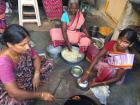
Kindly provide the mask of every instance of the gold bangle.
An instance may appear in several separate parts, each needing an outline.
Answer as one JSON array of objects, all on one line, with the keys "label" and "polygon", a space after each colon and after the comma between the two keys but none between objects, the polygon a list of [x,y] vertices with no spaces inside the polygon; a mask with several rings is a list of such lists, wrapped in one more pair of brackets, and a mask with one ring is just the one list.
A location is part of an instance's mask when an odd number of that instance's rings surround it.
[{"label": "gold bangle", "polygon": [[91,71],[86,71],[86,74],[89,74],[90,72]]}]

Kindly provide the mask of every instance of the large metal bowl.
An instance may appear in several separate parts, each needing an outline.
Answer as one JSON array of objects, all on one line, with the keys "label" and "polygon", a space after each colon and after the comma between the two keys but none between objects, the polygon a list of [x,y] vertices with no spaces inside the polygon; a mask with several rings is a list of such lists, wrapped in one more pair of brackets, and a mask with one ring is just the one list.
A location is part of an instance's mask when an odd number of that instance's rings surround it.
[{"label": "large metal bowl", "polygon": [[66,46],[61,52],[61,57],[66,61],[70,63],[77,63],[83,60],[85,56],[85,54],[83,53],[79,53],[79,47],[72,46],[72,48],[70,52]]}]

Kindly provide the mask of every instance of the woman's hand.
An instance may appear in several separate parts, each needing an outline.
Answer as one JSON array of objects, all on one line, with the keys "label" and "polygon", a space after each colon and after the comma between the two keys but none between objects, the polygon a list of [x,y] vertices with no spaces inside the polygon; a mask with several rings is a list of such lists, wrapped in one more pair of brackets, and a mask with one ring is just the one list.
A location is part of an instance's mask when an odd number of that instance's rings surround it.
[{"label": "woman's hand", "polygon": [[67,44],[67,46],[69,51],[71,51],[71,47],[72,47],[69,41]]},{"label": "woman's hand", "polygon": [[96,82],[94,78],[89,84],[88,88],[89,87],[90,88],[103,85],[107,85],[106,84],[105,82]]},{"label": "woman's hand", "polygon": [[35,90],[39,87],[40,81],[40,72],[35,72],[32,82],[33,84],[33,89]]},{"label": "woman's hand", "polygon": [[94,78],[89,84],[88,88],[89,86],[89,88],[97,86],[98,83],[94,81],[96,80]]},{"label": "woman's hand", "polygon": [[88,79],[89,73],[91,72],[87,71],[86,71],[81,78],[80,81],[83,82]]},{"label": "woman's hand", "polygon": [[51,94],[46,92],[42,92],[41,95],[41,99],[47,101],[53,101],[54,100],[54,96]]}]

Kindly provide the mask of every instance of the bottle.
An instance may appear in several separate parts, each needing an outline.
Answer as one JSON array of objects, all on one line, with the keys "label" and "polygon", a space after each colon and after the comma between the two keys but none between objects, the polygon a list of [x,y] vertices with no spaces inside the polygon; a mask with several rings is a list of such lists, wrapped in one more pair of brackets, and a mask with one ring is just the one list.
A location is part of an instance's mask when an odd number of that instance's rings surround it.
[{"label": "bottle", "polygon": [[92,37],[94,37],[98,38],[99,37],[98,33],[99,35],[99,27],[97,26],[93,26],[92,33]]}]

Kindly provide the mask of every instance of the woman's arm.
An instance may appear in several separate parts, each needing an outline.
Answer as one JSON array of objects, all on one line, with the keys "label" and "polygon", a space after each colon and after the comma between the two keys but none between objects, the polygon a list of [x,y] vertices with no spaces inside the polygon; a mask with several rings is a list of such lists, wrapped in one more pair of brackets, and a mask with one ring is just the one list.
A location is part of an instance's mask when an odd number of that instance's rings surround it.
[{"label": "woman's arm", "polygon": [[92,62],[89,67],[85,72],[81,79],[81,82],[85,81],[86,79],[87,81],[88,76],[93,69],[94,65],[99,61],[99,59],[105,55],[107,51],[104,47],[96,56]]},{"label": "woman's arm", "polygon": [[81,31],[85,33],[86,35],[90,37],[88,33],[87,28],[85,22],[84,23],[81,28]]},{"label": "woman's arm", "polygon": [[69,50],[71,50],[71,45],[68,39],[67,30],[67,24],[64,22],[63,21],[61,25],[62,29],[62,33],[66,44]]},{"label": "woman's arm", "polygon": [[40,73],[41,63],[40,56],[39,58],[38,54],[36,54],[33,56],[33,60],[34,70],[35,68],[34,76],[32,81],[33,85],[33,88],[34,90],[39,87],[40,81]]},{"label": "woman's arm", "polygon": [[34,54],[33,61],[34,66],[35,70],[35,73],[39,73],[40,75],[40,70],[41,62],[40,58],[37,53],[35,56]]},{"label": "woman's arm", "polygon": [[93,68],[94,66],[100,59],[101,58],[106,54],[107,51],[104,47],[95,57],[91,64],[90,65],[88,69],[89,73]]},{"label": "woman's arm", "polygon": [[12,82],[5,84],[4,85],[7,91],[9,96],[16,99],[20,101],[22,100],[29,99],[39,98],[43,100],[45,100],[52,101],[54,97],[49,93],[45,92],[31,92],[22,90],[17,87],[16,81],[12,81]]},{"label": "woman's arm", "polygon": [[117,71],[116,75],[112,78],[106,81],[100,82],[95,82],[95,79],[94,79],[89,87],[93,87],[98,86],[111,84],[116,82],[122,79],[122,78],[125,74],[127,70],[121,69],[117,70]]}]

